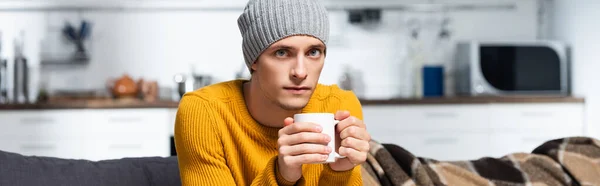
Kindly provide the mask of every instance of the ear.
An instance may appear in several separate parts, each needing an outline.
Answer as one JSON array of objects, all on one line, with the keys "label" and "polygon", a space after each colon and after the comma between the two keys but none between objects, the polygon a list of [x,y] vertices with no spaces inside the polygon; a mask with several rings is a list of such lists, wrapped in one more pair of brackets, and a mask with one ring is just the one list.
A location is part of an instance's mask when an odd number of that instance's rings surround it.
[{"label": "ear", "polygon": [[258,69],[257,62],[253,62],[255,63],[252,63],[251,67],[252,71],[256,71],[257,67]]}]

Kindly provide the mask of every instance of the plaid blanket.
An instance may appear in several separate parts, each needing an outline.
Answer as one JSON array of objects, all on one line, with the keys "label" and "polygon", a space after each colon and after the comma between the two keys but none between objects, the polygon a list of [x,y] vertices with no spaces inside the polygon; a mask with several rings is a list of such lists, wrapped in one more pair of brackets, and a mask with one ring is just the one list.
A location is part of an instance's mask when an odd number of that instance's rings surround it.
[{"label": "plaid blanket", "polygon": [[600,185],[600,141],[584,137],[573,137],[553,140],[547,142],[538,147],[531,153],[517,153],[509,154],[500,158],[494,158],[486,157],[475,160],[463,161],[442,161],[421,157],[417,157],[406,150],[394,144],[382,144],[375,141],[371,141],[371,149],[367,161],[362,166],[364,185],[402,186],[421,185],[430,186],[452,185],[467,186],[471,185],[500,186],[544,186],[567,185]]}]

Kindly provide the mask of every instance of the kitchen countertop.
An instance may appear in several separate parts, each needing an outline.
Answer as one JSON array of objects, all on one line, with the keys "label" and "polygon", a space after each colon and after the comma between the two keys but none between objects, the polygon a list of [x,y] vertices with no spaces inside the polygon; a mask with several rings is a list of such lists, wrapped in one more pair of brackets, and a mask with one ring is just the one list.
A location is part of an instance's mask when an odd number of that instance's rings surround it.
[{"label": "kitchen countertop", "polygon": [[164,101],[146,102],[139,100],[79,100],[75,101],[69,101],[44,103],[22,104],[0,104],[0,110],[24,110],[47,109],[117,109],[140,108],[177,108],[179,103],[174,101]]},{"label": "kitchen countertop", "polygon": [[[447,97],[433,98],[411,99],[402,99],[368,100],[364,99],[360,102],[364,106],[391,105],[416,105],[439,104],[474,104],[497,103],[582,103],[586,102],[583,98],[573,97],[535,96],[523,96],[519,97]],[[147,102],[136,100],[90,100],[88,101],[80,101],[58,102],[46,103],[24,104],[0,104],[0,110],[19,110],[52,109],[109,109],[154,108],[177,108],[179,103],[175,101],[165,101]]]},{"label": "kitchen countertop", "polygon": [[485,96],[477,97],[466,96],[462,97],[440,97],[432,98],[410,99],[399,99],[377,100],[361,100],[361,104],[370,106],[375,105],[412,105],[435,104],[474,104],[497,103],[583,103],[585,102],[584,98],[573,97],[569,96],[508,96],[504,97],[496,96]]}]

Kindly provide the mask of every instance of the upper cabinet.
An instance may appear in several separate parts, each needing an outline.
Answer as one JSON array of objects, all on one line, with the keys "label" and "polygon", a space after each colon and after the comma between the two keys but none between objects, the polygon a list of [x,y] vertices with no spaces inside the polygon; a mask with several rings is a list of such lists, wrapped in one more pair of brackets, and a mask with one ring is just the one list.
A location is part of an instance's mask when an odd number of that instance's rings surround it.
[{"label": "upper cabinet", "polygon": [[[196,9],[200,10],[207,9],[240,10],[244,8],[249,0],[105,0],[101,1],[89,0],[30,0],[26,1],[0,0],[0,11],[11,10],[41,10],[74,9],[88,10],[99,9],[136,9],[173,10],[184,9],[191,10]],[[444,9],[501,8],[509,8],[522,1],[514,0],[491,0],[487,1],[473,0],[350,0],[320,0],[329,10],[341,10],[367,8],[372,8],[391,9],[413,11],[434,11]],[[533,2],[536,0],[524,0]],[[449,7],[441,5],[448,5]]]},{"label": "upper cabinet", "polygon": [[[368,8],[376,8],[396,10],[415,11],[422,11],[463,10],[488,9],[510,9],[515,7],[517,3],[524,2],[517,0],[488,0],[484,1],[478,0],[355,0],[351,1],[343,0],[320,0],[330,9],[345,9]],[[523,0],[533,2],[536,0]]]},{"label": "upper cabinet", "polygon": [[8,1],[0,0],[0,11],[4,11],[8,10],[12,11],[31,10],[38,10],[42,11],[47,10],[100,10],[104,9],[119,10],[137,9],[158,10],[202,10],[219,9],[228,10],[232,9],[241,10],[246,6],[247,0],[175,0],[171,1],[167,0],[105,0],[101,1],[87,0],[42,0],[20,1]]}]

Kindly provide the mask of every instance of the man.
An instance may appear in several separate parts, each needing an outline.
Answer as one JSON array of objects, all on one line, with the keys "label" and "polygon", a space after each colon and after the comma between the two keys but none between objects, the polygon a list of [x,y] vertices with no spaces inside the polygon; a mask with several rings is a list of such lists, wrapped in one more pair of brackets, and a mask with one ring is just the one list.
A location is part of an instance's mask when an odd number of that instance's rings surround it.
[{"label": "man", "polygon": [[[250,0],[238,21],[243,40],[242,46],[245,61],[252,74],[250,80],[234,80],[211,85],[187,94],[182,98],[177,115],[175,131],[175,139],[183,185],[362,185],[360,170],[360,164],[366,161],[370,137],[362,120],[362,110],[359,101],[352,92],[341,90],[336,86],[318,85],[318,80],[323,67],[329,30],[328,16],[325,8],[315,0]],[[323,112],[334,113],[336,119],[340,121],[336,129],[339,139],[332,139],[319,131],[323,130],[317,124],[295,122],[292,118],[295,113]],[[336,151],[347,158],[337,159],[335,163],[321,164],[332,150]],[[331,140],[337,140],[341,145],[338,149],[330,149],[325,145]]]}]

